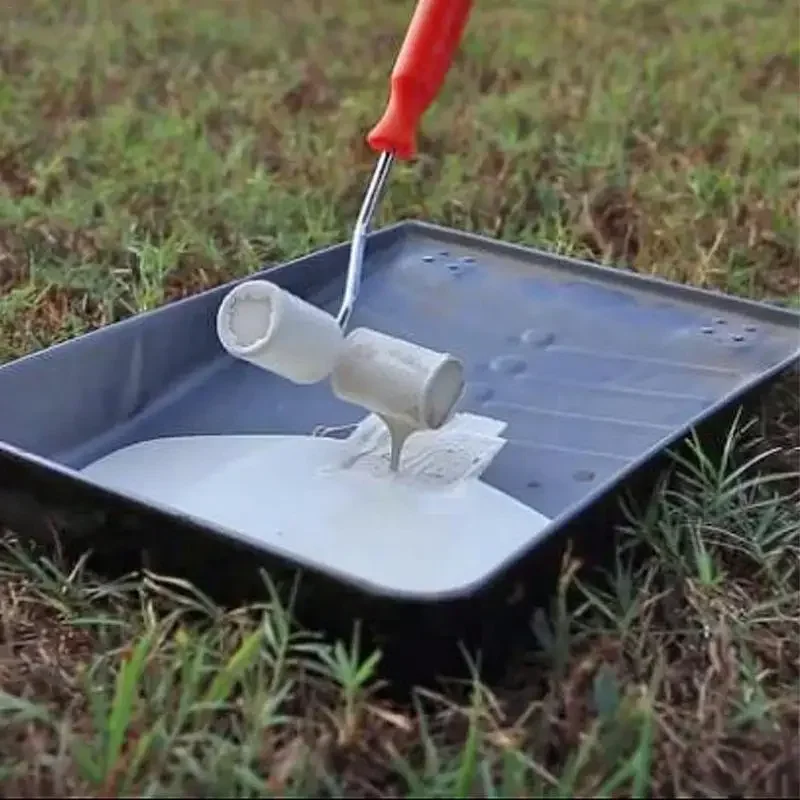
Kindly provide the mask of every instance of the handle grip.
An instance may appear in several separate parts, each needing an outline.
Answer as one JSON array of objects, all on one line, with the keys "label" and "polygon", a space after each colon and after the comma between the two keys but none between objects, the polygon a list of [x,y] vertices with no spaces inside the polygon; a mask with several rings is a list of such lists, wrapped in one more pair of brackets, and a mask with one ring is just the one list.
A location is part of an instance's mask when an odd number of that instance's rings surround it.
[{"label": "handle grip", "polygon": [[391,75],[389,100],[384,115],[368,135],[367,142],[375,152],[389,152],[399,159],[410,159],[415,155],[417,129],[422,116],[439,92],[458,46],[472,6],[472,0],[419,0]]}]

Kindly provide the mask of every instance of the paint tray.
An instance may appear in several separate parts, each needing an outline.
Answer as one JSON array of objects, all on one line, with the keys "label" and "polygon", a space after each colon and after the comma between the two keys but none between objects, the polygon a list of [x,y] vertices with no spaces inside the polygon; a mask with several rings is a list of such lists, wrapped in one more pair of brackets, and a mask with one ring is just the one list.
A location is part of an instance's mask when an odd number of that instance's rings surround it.
[{"label": "paint tray", "polygon": [[[230,436],[219,458],[241,457],[268,440],[273,448],[292,437],[307,437],[320,426],[347,426],[362,420],[364,411],[334,398],[327,382],[301,387],[228,356],[217,342],[214,315],[232,283],[126,320],[0,367],[0,460],[3,521],[24,531],[35,529],[19,516],[26,505],[45,511],[65,541],[97,548],[172,548],[172,569],[199,558],[222,574],[227,556],[199,554],[232,550],[276,568],[300,569],[363,597],[422,605],[470,597],[485,591],[523,562],[535,562],[544,545],[688,431],[739,400],[795,361],[800,354],[799,316],[791,311],[722,296],[421,223],[404,223],[370,234],[363,288],[351,325],[369,327],[464,359],[468,386],[458,411],[503,421],[506,443],[467,495],[449,501],[465,522],[424,529],[403,521],[399,508],[373,517],[352,534],[304,528],[316,489],[287,498],[277,479],[295,468],[300,482],[303,464],[291,466],[278,450],[257,469],[250,496],[266,510],[263,532],[241,532],[225,509],[225,499],[207,479],[211,465],[192,455],[189,437]],[[203,482],[210,518],[186,510],[160,477],[133,485],[94,478],[92,465],[120,450],[153,439],[184,442],[183,460],[170,467]],[[342,293],[348,247],[341,244],[258,274],[334,313]],[[500,498],[515,505],[515,519],[502,527],[468,522]],[[269,523],[280,507],[280,525]]]}]

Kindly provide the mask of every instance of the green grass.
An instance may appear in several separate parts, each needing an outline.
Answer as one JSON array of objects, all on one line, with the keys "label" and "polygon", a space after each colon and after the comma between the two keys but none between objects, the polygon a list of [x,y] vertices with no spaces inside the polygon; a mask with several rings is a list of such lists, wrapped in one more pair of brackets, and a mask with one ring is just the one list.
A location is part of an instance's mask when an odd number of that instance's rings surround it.
[{"label": "green grass", "polygon": [[[287,609],[266,587],[263,606],[226,611],[173,577],[149,575],[111,583],[8,539],[0,564],[0,792],[4,796],[167,795],[238,796],[378,795],[383,796],[796,796],[800,670],[798,638],[797,378],[771,396],[756,422],[741,418],[721,456],[711,457],[694,441],[642,508],[629,501],[626,525],[617,531],[618,565],[606,573],[567,559],[554,601],[531,620],[531,647],[495,686],[475,681],[468,704],[449,690],[395,705],[374,691],[381,658],[353,641],[335,643],[295,626]],[[0,12],[0,361],[349,236],[374,158],[362,140],[385,102],[387,74],[414,4],[409,0],[359,1],[145,0],[135,3],[10,0]],[[647,0],[477,0],[464,45],[440,99],[425,120],[418,159],[395,170],[380,221],[420,218],[750,297],[800,303],[796,216],[800,205],[799,22],[793,4],[771,0],[652,3]]]}]

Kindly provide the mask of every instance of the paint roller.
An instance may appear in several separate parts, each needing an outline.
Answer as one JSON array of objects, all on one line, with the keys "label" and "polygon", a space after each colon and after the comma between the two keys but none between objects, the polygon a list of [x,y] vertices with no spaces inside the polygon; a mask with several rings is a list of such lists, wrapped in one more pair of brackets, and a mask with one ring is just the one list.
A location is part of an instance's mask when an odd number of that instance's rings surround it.
[{"label": "paint roller", "polygon": [[472,0],[419,0],[391,74],[389,100],[383,116],[367,137],[368,144],[379,156],[365,194],[352,237],[343,300],[335,317],[265,280],[242,282],[225,297],[216,316],[219,341],[230,354],[299,384],[311,384],[331,377],[332,388],[337,397],[375,412],[386,422],[392,436],[392,468],[396,469],[403,441],[416,429],[437,429],[447,422],[464,389],[464,367],[458,359],[367,328],[346,332],[360,288],[367,235],[394,160],[409,160],[415,155],[417,125],[441,88],[471,11]]}]

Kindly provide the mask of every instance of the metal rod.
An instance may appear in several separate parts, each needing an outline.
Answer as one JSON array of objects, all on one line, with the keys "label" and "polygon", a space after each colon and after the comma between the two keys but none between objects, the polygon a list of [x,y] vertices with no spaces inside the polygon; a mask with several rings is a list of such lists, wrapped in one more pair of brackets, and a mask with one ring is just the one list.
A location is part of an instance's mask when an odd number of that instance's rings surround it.
[{"label": "metal rod", "polygon": [[353,310],[361,285],[363,264],[367,237],[375,212],[394,160],[393,153],[383,152],[379,157],[366,191],[353,233],[343,297],[336,320],[342,329],[346,328]]}]

